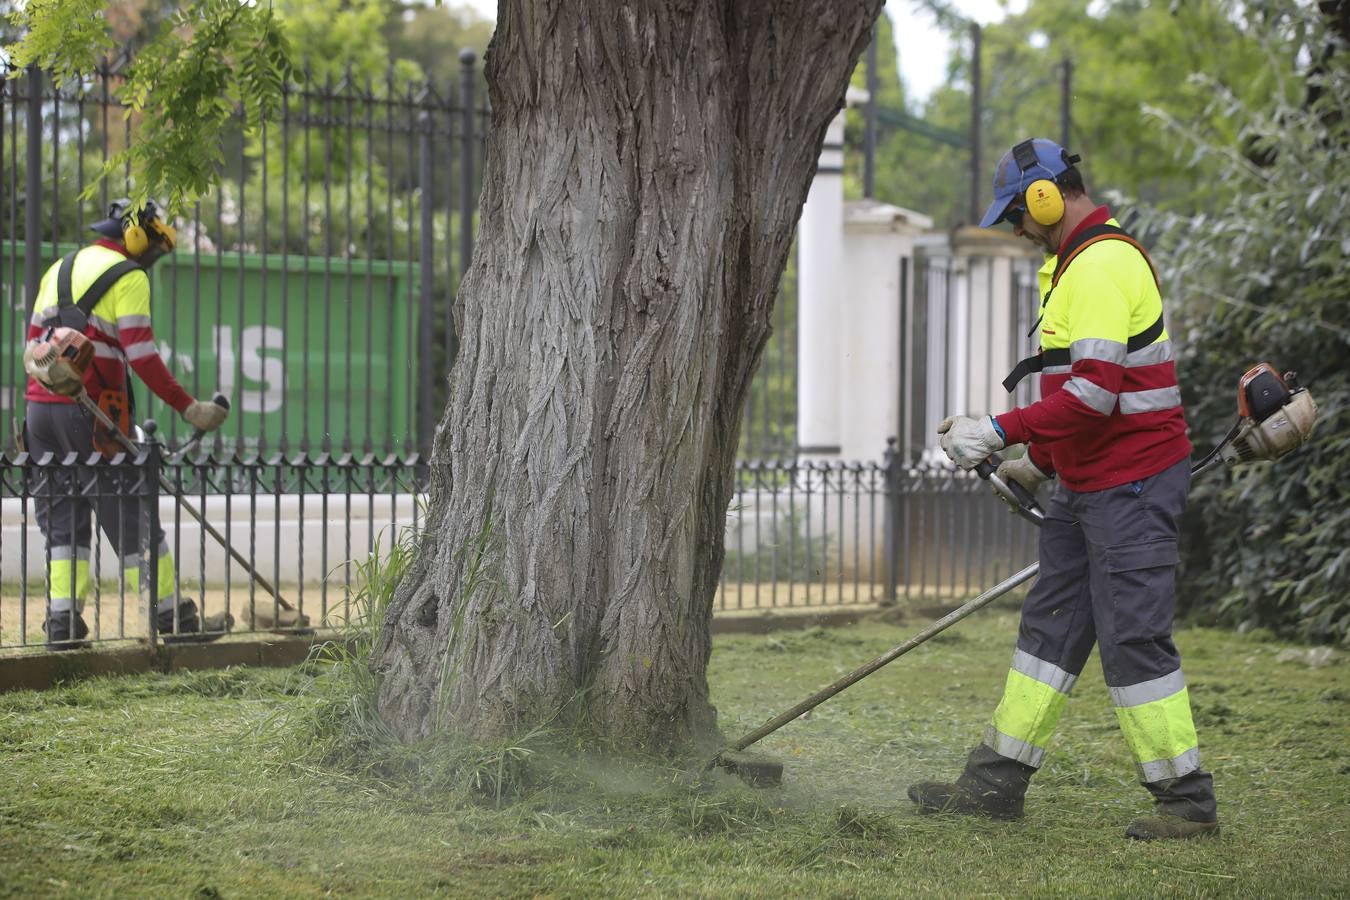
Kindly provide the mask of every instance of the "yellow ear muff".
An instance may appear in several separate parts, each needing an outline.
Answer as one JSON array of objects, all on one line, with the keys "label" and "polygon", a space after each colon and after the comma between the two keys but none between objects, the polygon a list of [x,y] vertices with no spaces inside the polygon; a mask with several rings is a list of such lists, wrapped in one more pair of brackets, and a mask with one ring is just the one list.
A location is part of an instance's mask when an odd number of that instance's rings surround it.
[{"label": "yellow ear muff", "polygon": [[1063,195],[1055,183],[1047,179],[1040,179],[1032,183],[1025,192],[1026,209],[1032,219],[1042,225],[1049,226],[1056,224],[1063,218],[1065,208]]},{"label": "yellow ear muff", "polygon": [[149,248],[149,240],[144,229],[132,218],[128,217],[123,224],[123,239],[128,253],[132,256],[139,256]]},{"label": "yellow ear muff", "polygon": [[167,252],[172,252],[176,246],[176,229],[171,225],[166,222],[155,220],[155,224],[158,240],[164,247]]}]

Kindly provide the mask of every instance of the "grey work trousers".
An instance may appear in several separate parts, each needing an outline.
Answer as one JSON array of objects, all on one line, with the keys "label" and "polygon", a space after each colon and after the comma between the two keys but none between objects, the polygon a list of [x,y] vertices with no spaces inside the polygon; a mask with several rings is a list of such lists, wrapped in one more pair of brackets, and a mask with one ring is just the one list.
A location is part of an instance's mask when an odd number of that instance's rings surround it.
[{"label": "grey work trousers", "polygon": [[1094,645],[1098,646],[1105,680],[1141,780],[1164,811],[1197,821],[1215,821],[1216,808],[1211,775],[1202,770],[1179,653],[1172,638],[1178,529],[1190,485],[1190,460],[1183,460],[1153,476],[1101,491],[1078,493],[1059,486],[1050,500],[1040,534],[1040,576],[1024,602],[1017,645],[1007,688],[982,745],[973,752],[962,777],[971,788],[1002,793],[1024,791],[1031,775],[1040,765],[1058,716]]},{"label": "grey work trousers", "polygon": [[[90,581],[89,565],[93,538],[92,513],[96,512],[98,524],[115,550],[122,570],[141,565],[143,524],[149,527],[152,542],[162,560],[169,550],[158,516],[155,489],[142,483],[147,473],[138,468],[95,465],[49,465],[37,467],[33,491],[37,521],[48,545],[51,611],[79,608]],[[98,460],[93,444],[93,425],[91,415],[75,404],[28,402],[24,432],[26,450],[37,461],[49,453],[56,462],[74,455],[82,463]],[[158,596],[162,600],[173,597],[173,583],[159,586]]]}]

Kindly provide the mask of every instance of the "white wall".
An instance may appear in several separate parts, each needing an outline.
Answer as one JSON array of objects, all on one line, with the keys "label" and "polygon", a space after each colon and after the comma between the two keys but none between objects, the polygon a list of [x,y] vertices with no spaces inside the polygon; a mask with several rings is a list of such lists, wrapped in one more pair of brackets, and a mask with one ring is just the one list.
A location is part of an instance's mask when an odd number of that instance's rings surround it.
[{"label": "white wall", "polygon": [[[317,583],[327,577],[333,584],[344,584],[344,564],[350,560],[365,561],[376,538],[385,549],[401,530],[413,524],[412,498],[404,494],[395,501],[388,495],[352,495],[349,528],[344,525],[347,514],[345,496],[329,495],[326,508],[323,495],[283,495],[279,502],[271,495],[258,496],[252,521],[248,496],[207,496],[205,519],[268,580],[282,584]],[[161,497],[159,514],[170,548],[178,560],[180,580],[197,582],[204,562],[207,584],[223,584],[228,574],[231,583],[244,584],[249,580],[243,569],[184,511],[175,525],[175,500]],[[44,540],[38,528],[30,501],[25,526],[23,501],[8,498],[0,504],[0,580],[8,584],[18,581],[21,573],[32,582],[45,578],[46,557]],[[107,540],[101,537],[100,577],[117,577],[117,557]],[[193,506],[201,510],[200,498],[192,498]],[[20,563],[26,549],[26,565]]]}]

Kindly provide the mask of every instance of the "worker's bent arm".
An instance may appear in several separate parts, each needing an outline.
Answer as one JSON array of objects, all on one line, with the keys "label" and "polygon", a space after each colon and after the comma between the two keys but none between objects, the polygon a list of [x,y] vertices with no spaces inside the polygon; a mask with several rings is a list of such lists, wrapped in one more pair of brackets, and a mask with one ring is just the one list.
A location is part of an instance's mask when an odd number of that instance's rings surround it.
[{"label": "worker's bent arm", "polygon": [[156,338],[151,326],[150,307],[150,291],[148,277],[127,279],[130,289],[120,293],[116,308],[118,340],[131,367],[152,391],[177,412],[182,413],[193,399],[174,377],[158,354]]}]

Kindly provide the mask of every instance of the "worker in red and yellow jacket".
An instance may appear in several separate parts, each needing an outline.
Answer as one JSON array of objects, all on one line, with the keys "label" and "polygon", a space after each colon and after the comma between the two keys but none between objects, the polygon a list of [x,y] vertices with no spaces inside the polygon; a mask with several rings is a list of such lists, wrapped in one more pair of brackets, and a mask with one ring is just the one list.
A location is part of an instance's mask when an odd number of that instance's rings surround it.
[{"label": "worker in red and yellow jacket", "polygon": [[1212,777],[1202,769],[1186,685],[1172,635],[1178,527],[1189,489],[1191,450],[1158,283],[1148,255],[1086,191],[1074,157],[1050,140],[1024,140],[1002,157],[995,174],[994,200],[980,224],[985,228],[1005,220],[1048,255],[1040,274],[1039,353],[1022,361],[1003,383],[1010,391],[1023,376],[1039,371],[1041,400],[995,417],[952,416],[939,426],[942,448],[955,463],[969,470],[1003,447],[1025,442],[1027,455],[1001,464],[998,474],[1034,492],[1046,479],[1059,478],[1041,527],[1038,580],[1024,602],[1017,644],[1004,693],[984,737],[955,783],[926,782],[911,786],[909,794],[924,812],[947,811],[1019,819],[1030,778],[1041,765],[1059,717],[1095,643],[1122,732],[1136,762],[1138,777],[1155,799],[1155,812],[1128,825],[1127,836],[1142,839],[1190,837],[1218,832]]},{"label": "worker in red and yellow jacket", "polygon": [[[131,416],[127,366],[193,427],[209,432],[222,425],[226,408],[190,397],[161,360],[151,324],[150,283],[146,269],[174,248],[176,234],[152,201],[139,210],[123,198],[112,203],[106,218],[90,226],[100,238],[52,265],[42,278],[28,329],[30,347],[55,327],[70,327],[84,333],[94,347],[94,357],[83,378],[88,396],[125,429]],[[93,499],[83,494],[72,470],[49,465],[39,470],[40,487],[35,492],[37,518],[48,545],[48,606],[44,625],[49,649],[61,650],[82,647],[89,632],[81,610],[91,587],[91,507],[98,507],[99,522],[120,558],[126,584],[134,592],[141,584],[140,504],[123,499],[116,472],[100,472],[100,487]],[[72,397],[54,393],[30,375],[26,390],[25,448],[36,460],[50,454],[58,461],[73,453],[86,460],[100,446],[119,449],[108,440],[97,441],[94,420]],[[157,629],[167,640],[215,638],[232,623],[228,614],[201,620],[192,600],[178,597],[174,563],[154,509],[150,511],[153,540],[157,545]]]}]

